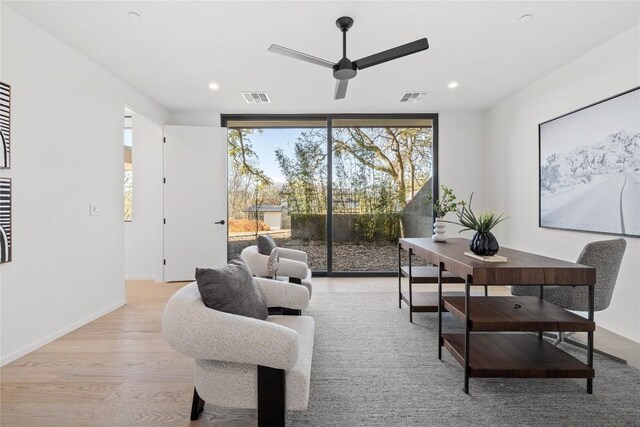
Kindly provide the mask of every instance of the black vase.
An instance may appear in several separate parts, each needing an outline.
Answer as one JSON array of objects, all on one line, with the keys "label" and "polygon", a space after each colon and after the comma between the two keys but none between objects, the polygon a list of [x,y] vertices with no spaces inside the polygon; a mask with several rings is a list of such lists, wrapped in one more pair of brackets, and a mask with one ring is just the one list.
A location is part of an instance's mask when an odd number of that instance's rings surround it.
[{"label": "black vase", "polygon": [[499,245],[497,240],[494,235],[490,232],[476,232],[472,239],[470,240],[469,245],[471,251],[475,254],[481,256],[491,256],[496,254],[499,250]]}]

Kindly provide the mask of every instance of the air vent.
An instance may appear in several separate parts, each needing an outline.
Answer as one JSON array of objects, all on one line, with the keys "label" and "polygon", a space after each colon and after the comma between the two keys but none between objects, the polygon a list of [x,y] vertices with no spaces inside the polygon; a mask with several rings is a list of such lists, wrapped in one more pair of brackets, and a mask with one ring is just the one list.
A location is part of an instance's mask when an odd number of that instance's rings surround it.
[{"label": "air vent", "polygon": [[271,103],[271,102],[266,92],[250,92],[246,93],[241,93],[245,101],[249,104],[256,104]]},{"label": "air vent", "polygon": [[428,92],[406,92],[402,97],[400,101],[401,102],[403,103],[408,102],[420,102],[426,97],[427,93]]}]

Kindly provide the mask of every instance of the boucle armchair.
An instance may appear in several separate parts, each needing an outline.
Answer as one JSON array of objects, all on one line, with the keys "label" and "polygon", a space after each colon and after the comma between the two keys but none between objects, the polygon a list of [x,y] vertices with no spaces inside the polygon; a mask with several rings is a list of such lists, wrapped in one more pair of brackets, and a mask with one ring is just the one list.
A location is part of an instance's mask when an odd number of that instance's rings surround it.
[{"label": "boucle armchair", "polygon": [[[206,402],[220,406],[258,409],[258,425],[284,425],[285,410],[306,410],[308,402],[311,364],[314,338],[314,319],[306,316],[269,316],[265,321],[231,314],[211,309],[205,306],[198,290],[197,283],[193,282],[181,289],[172,296],[165,307],[162,320],[163,334],[169,345],[177,351],[195,359],[194,379],[195,383],[191,419],[196,420],[202,411]],[[285,307],[296,310],[304,310],[308,305],[309,298],[307,289],[297,285],[265,279],[255,278],[263,298],[269,307]]]},{"label": "boucle armchair", "polygon": [[[288,277],[290,282],[294,283],[301,284],[307,288],[311,297],[312,292],[311,276],[312,274],[307,264],[307,254],[303,251],[287,248],[277,247],[276,250],[279,255],[278,276]],[[259,253],[257,245],[252,245],[242,250],[241,255],[248,265],[253,275],[259,277],[265,277],[269,275],[267,266],[270,256]]]}]

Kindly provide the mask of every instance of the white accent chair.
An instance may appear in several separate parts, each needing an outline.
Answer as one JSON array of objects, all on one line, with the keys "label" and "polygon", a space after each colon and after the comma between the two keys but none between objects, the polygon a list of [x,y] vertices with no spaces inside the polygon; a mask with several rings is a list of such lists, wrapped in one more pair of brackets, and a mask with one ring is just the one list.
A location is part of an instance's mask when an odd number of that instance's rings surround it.
[{"label": "white accent chair", "polygon": [[[277,247],[276,250],[280,256],[279,261],[278,276],[287,277],[290,282],[300,284],[307,288],[310,296],[312,295],[312,285],[311,280],[312,274],[307,264],[307,254],[303,251],[287,248]],[[249,266],[253,275],[257,277],[265,277],[269,276],[268,267],[269,255],[264,255],[259,253],[257,245],[252,245],[242,250],[241,256]]]},{"label": "white accent chair", "polygon": [[[265,321],[231,314],[211,309],[205,306],[198,290],[197,283],[193,282],[181,289],[172,296],[165,307],[162,320],[163,334],[169,345],[177,351],[195,359],[195,384],[191,415],[191,420],[197,420],[206,403],[229,407],[258,409],[258,426],[284,425],[285,410],[306,410],[308,402],[311,366],[315,328],[313,318],[305,316],[269,316]],[[308,306],[309,296],[305,287],[266,279],[255,278],[268,307],[285,307],[296,310],[303,310]]]}]

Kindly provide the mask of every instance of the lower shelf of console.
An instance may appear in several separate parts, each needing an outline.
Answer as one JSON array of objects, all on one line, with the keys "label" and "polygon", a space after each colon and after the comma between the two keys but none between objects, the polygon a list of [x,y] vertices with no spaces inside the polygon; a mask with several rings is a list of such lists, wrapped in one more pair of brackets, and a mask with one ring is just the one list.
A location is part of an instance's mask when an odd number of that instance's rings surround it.
[{"label": "lower shelf of console", "polygon": [[[544,340],[540,340],[537,335],[525,333],[471,333],[470,338],[470,348],[469,373],[470,377],[501,378],[594,378],[595,373],[593,368]],[[464,366],[464,334],[458,333],[443,334],[443,342],[444,346],[460,364]]]},{"label": "lower shelf of console", "polygon": [[[438,292],[431,291],[413,292],[411,300],[408,291],[404,291],[400,293],[402,299],[413,312],[438,312],[438,305],[439,297]],[[465,292],[457,292],[443,292],[443,296],[447,296],[450,297],[455,296],[464,298]],[[448,311],[443,306],[443,311]],[[409,304],[412,300],[413,304]]]}]

